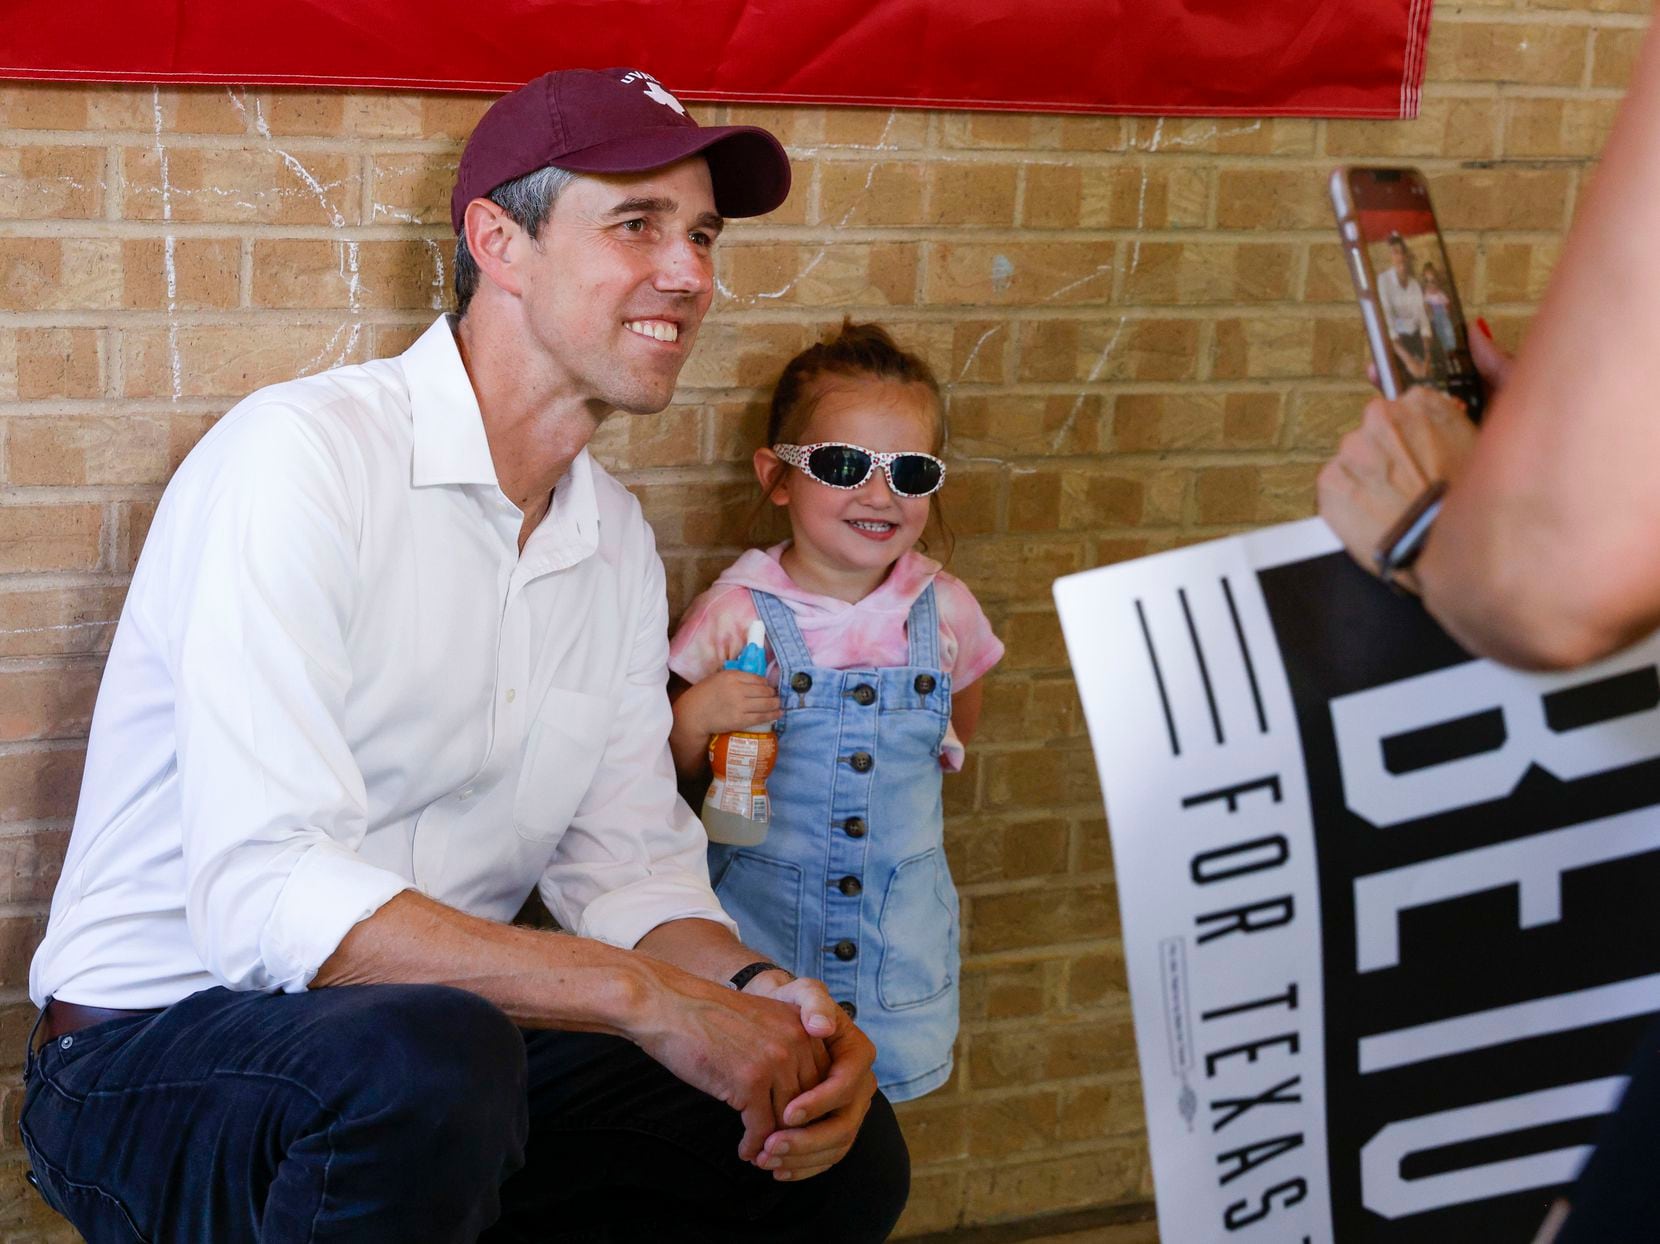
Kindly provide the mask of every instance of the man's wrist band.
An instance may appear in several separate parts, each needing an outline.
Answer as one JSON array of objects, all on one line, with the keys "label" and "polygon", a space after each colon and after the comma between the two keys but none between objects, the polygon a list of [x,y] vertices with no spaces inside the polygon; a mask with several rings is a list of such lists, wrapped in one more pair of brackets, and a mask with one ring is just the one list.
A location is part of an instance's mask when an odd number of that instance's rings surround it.
[{"label": "man's wrist band", "polygon": [[1383,536],[1374,552],[1374,564],[1378,577],[1388,583],[1395,573],[1411,566],[1420,554],[1441,507],[1447,487],[1445,481],[1438,481],[1425,489]]},{"label": "man's wrist band", "polygon": [[771,970],[785,971],[787,975],[791,975],[779,965],[770,961],[762,960],[748,964],[742,968],[731,977],[729,983],[731,988],[741,992],[753,978],[763,972]]}]

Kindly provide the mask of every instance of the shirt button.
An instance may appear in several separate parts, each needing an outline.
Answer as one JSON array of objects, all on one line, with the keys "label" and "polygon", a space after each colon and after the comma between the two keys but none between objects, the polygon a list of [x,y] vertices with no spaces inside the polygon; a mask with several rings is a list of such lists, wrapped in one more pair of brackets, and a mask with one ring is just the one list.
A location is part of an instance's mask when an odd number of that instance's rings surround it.
[{"label": "shirt button", "polygon": [[513,703],[516,697],[516,689],[509,688],[505,694],[505,699],[507,703]]},{"label": "shirt button", "polygon": [[858,896],[862,891],[862,883],[857,876],[848,875],[841,878],[836,886],[842,895],[850,897]]},{"label": "shirt button", "polygon": [[461,789],[458,793],[458,799],[462,801],[468,800],[474,794],[474,788],[470,786]]},{"label": "shirt button", "polygon": [[863,838],[867,832],[867,827],[865,821],[858,817],[847,818],[843,825],[844,831],[850,838]]},{"label": "shirt button", "polygon": [[850,961],[856,958],[858,952],[856,944],[852,941],[844,939],[835,943],[832,949],[836,958],[842,961]]},{"label": "shirt button", "polygon": [[869,753],[861,751],[853,753],[849,759],[850,766],[857,772],[866,773],[872,769],[874,763],[873,758]]},{"label": "shirt button", "polygon": [[851,1001],[839,1001],[838,1006],[847,1014],[850,1019],[856,1019],[857,1013],[857,1008],[855,1003]]},{"label": "shirt button", "polygon": [[914,681],[914,688],[919,695],[927,695],[933,692],[937,685],[935,678],[928,674],[919,674]]},{"label": "shirt button", "polygon": [[851,694],[855,701],[862,706],[867,706],[873,703],[877,697],[875,689],[867,684],[860,684],[854,688]]},{"label": "shirt button", "polygon": [[790,680],[790,688],[798,693],[805,693],[810,690],[813,684],[811,676],[804,672],[796,672]]}]

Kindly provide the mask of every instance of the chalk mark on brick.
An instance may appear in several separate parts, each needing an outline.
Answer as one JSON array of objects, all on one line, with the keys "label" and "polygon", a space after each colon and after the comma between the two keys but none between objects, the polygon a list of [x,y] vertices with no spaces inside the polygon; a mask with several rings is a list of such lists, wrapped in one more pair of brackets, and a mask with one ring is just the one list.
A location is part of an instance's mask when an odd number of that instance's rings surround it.
[{"label": "chalk mark on brick", "polygon": [[[755,299],[776,299],[788,295],[827,258],[829,245],[820,246],[808,263],[792,278],[777,290],[759,292],[741,297],[734,294],[717,272],[715,280],[717,289],[723,297],[736,301],[751,301]],[[862,188],[831,229],[838,230],[846,226],[863,202],[863,196],[869,192],[880,163],[872,160]],[[890,110],[886,123],[874,147],[862,147],[858,149],[885,150],[884,141],[893,127],[897,111]],[[803,154],[817,154],[811,150]]]},{"label": "chalk mark on brick", "polygon": [[[346,282],[349,320],[339,326],[316,354],[298,369],[297,375],[305,375],[339,366],[345,363],[355,349],[363,331],[363,312],[359,241],[343,238],[339,244],[339,269]],[[331,227],[337,230],[345,229],[345,216],[329,199],[327,189],[299,159],[277,144],[263,112],[262,102],[256,97],[253,107],[252,119],[257,132],[269,148],[312,193],[328,217]],[[249,114],[244,98],[239,98],[235,88],[227,87],[227,94],[238,111],[246,118]]]},{"label": "chalk mark on brick", "polygon": [[979,352],[989,338],[994,334],[1004,329],[1006,325],[999,323],[986,330],[978,339],[970,351],[956,378],[957,382],[961,382],[966,376],[976,359]]},{"label": "chalk mark on brick", "polygon": [[[1113,331],[1095,361],[1066,418],[1061,425],[1051,443],[1051,452],[1058,452],[1069,436],[1083,407],[1089,396],[1087,386],[1095,383],[1105,368],[1122,335],[1129,316],[1121,314]],[[1145,223],[1146,198],[1149,181],[1149,167],[1143,162],[1138,197],[1135,236],[1126,276],[1134,274],[1139,264],[1141,249],[1140,235]],[[1162,134],[1163,118],[1158,118],[1148,149],[1150,153],[1157,150]]]},{"label": "chalk mark on brick", "polygon": [[[1099,379],[1117,346],[1129,317],[1121,314],[1116,326],[1093,364],[1071,409],[1051,442],[1051,452],[1058,452],[1072,431],[1089,395],[1087,387]],[[1223,130],[1220,124],[1190,136],[1165,138],[1164,131],[1165,118],[1156,119],[1154,130],[1145,147],[1138,147],[1132,138],[1130,146],[1154,155],[1162,148],[1188,146],[1217,139],[1258,132],[1262,126],[1261,118],[1240,128]],[[1139,266],[1142,244],[1141,235],[1145,228],[1147,196],[1150,178],[1148,165],[1143,162],[1137,201],[1135,233],[1125,277],[1134,275]],[[1049,301],[1097,277],[1104,270],[1110,270],[1111,265],[1103,265],[1101,269],[1050,294],[1044,301]]]},{"label": "chalk mark on brick", "polygon": [[[182,399],[182,361],[180,351],[180,327],[177,315],[176,237],[170,227],[163,236],[163,260],[168,322],[168,349],[172,402],[177,403]],[[163,140],[164,124],[158,85],[152,88],[152,100],[155,146],[158,161],[163,221],[170,224],[172,220],[172,193],[167,149]]]},{"label": "chalk mark on brick", "polygon": [[[1164,137],[1161,133],[1162,123],[1161,119],[1148,146],[1140,149],[1150,152],[1157,151],[1161,146],[1165,149],[1190,146],[1214,140],[1259,132],[1263,123],[1261,118],[1237,129],[1223,130],[1220,123],[1205,130],[1186,137]],[[1137,145],[1132,137],[1130,145],[1134,149]]]}]

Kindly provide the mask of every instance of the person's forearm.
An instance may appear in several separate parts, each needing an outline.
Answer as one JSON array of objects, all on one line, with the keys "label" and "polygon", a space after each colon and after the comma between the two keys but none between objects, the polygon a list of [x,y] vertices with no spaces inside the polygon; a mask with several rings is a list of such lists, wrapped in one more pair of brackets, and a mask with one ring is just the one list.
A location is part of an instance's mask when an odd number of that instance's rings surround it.
[{"label": "person's forearm", "polygon": [[699,730],[684,728],[678,715],[668,737],[677,775],[684,780],[690,781],[708,776],[710,772],[708,753],[710,735]]},{"label": "person's forearm", "polygon": [[1660,232],[1653,228],[1654,206],[1660,199],[1660,30],[1659,26],[1646,38],[1629,93],[1514,369],[1493,403],[1468,469],[1452,490],[1420,563],[1427,603],[1457,637],[1483,653],[1526,665],[1569,665],[1610,653],[1660,624],[1660,492],[1650,481],[1660,454],[1660,422],[1652,414],[1660,368]]},{"label": "person's forearm", "polygon": [[710,981],[724,984],[741,968],[765,957],[741,942],[725,927],[708,920],[692,918],[666,922],[654,928],[641,939],[636,948],[641,952]]},{"label": "person's forearm", "polygon": [[603,1032],[626,1037],[640,1028],[662,996],[675,969],[663,955],[657,960],[586,938],[507,925],[463,913],[413,891],[404,891],[352,928],[312,981],[312,988],[366,983],[430,983],[460,987],[490,1000],[521,1026]]},{"label": "person's forearm", "polygon": [[1605,656],[1641,638],[1653,626],[1646,617],[1608,599],[1609,593],[1583,581],[1573,561],[1573,549],[1560,538],[1559,523],[1529,507],[1527,497],[1495,498],[1461,484],[1452,489],[1413,574],[1426,607],[1446,631],[1472,653],[1524,669],[1568,669]]}]

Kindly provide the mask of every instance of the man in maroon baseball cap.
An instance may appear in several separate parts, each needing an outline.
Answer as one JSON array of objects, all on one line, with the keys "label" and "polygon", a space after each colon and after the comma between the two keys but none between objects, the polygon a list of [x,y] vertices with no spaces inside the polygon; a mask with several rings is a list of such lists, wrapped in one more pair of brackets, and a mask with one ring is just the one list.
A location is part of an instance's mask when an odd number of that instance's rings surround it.
[{"label": "man in maroon baseball cap", "polygon": [[[568,381],[593,401],[594,411],[656,412],[669,401],[713,294],[713,245],[726,218],[768,213],[785,199],[790,185],[790,160],[774,135],[753,126],[700,126],[655,77],[639,69],[552,71],[498,100],[483,116],[464,148],[451,198],[451,222],[458,235],[454,273],[462,356],[520,339],[552,366],[554,387]],[[533,289],[521,285],[526,276],[542,278]],[[475,294],[486,304],[475,312]]]},{"label": "man in maroon baseball cap", "polygon": [[[666,408],[714,293],[714,247],[727,217],[770,211],[789,191],[789,163],[774,137],[751,127],[700,127],[649,73],[624,69],[556,71],[495,103],[468,142],[452,198],[459,314],[441,315],[404,354],[273,386],[237,404],[193,450],[166,490],[134,577],[90,732],[98,779],[85,786],[51,923],[30,975],[40,1013],[30,1050],[22,1128],[41,1192],[93,1242],[118,1239],[536,1241],[568,1238],[879,1241],[905,1205],[909,1171],[903,1136],[872,1075],[874,1047],[818,981],[795,978],[743,944],[710,884],[702,826],[677,794],[668,746],[666,574],[638,502],[586,449],[601,421]],[[537,892],[567,934],[510,923]]]}]

